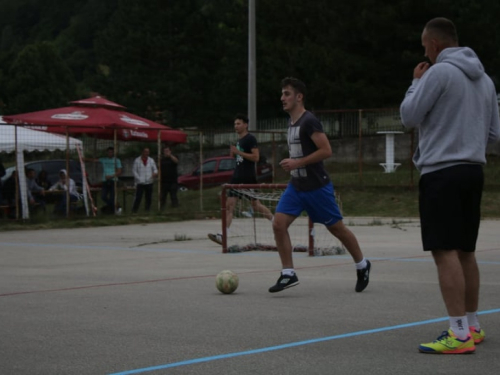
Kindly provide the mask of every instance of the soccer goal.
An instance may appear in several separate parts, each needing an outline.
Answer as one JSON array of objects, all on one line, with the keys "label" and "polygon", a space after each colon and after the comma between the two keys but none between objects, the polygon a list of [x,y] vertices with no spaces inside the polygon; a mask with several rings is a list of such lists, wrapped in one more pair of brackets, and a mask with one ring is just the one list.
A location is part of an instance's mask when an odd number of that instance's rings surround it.
[{"label": "soccer goal", "polygon": [[[271,222],[260,212],[253,210],[250,199],[257,199],[274,214],[276,206],[287,185],[283,184],[227,184],[222,186],[221,201],[222,231],[222,253],[233,252],[241,252],[255,250],[277,251]],[[296,219],[289,228],[289,232],[294,252],[308,252],[310,256],[324,255],[345,254],[345,247],[328,231],[324,225],[313,224],[304,211],[301,216]],[[230,229],[227,231],[226,215],[227,197],[230,190],[244,197],[237,200]],[[339,197],[336,193],[336,199],[341,209]]]}]

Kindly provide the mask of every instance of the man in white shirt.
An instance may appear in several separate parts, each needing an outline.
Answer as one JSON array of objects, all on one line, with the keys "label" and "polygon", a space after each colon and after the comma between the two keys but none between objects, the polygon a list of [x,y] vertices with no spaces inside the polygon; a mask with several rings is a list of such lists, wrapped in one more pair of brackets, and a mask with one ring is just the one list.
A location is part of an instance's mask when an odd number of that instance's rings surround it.
[{"label": "man in white shirt", "polygon": [[140,156],[134,160],[133,171],[136,188],[136,193],[132,209],[132,213],[137,213],[139,206],[141,202],[143,193],[145,194],[145,211],[149,213],[152,201],[153,183],[158,174],[158,171],[154,160],[149,156],[150,152],[149,148],[145,148]]},{"label": "man in white shirt", "polygon": [[[69,202],[72,203],[77,202],[80,198],[79,194],[76,187],[75,181],[67,176],[67,172],[65,169],[61,169],[59,173],[59,180],[53,185],[49,188],[49,191],[69,191]],[[65,214],[67,211],[67,197],[65,193],[61,198],[58,204],[55,205],[54,209],[54,213],[59,214]]]}]

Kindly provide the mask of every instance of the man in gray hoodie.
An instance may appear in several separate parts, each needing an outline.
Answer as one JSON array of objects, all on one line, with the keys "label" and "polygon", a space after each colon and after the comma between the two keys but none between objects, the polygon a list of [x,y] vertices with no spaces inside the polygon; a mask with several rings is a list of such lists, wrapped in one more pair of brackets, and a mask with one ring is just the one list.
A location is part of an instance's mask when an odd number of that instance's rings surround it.
[{"label": "man in gray hoodie", "polygon": [[484,340],[485,334],[477,319],[479,292],[479,271],[475,256],[475,251],[480,219],[480,208],[484,177],[482,167],[486,162],[486,144],[500,139],[500,123],[497,98],[493,82],[485,73],[483,66],[474,51],[466,47],[459,47],[455,26],[449,19],[435,18],[427,23],[422,34],[422,42],[428,62],[419,63],[414,70],[413,81],[400,108],[402,122],[405,127],[419,129],[419,143],[413,159],[421,175],[419,186],[420,197],[419,204],[423,251],[431,251],[437,268],[441,291],[449,316],[450,328],[434,341],[420,345],[419,351],[425,353],[473,353],[476,345]]}]

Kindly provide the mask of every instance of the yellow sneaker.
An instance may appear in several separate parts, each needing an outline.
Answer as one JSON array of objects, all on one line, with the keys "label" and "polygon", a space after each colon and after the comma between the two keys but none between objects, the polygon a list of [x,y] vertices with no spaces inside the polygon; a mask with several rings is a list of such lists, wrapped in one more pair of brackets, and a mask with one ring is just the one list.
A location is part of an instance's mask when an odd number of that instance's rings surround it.
[{"label": "yellow sneaker", "polygon": [[485,333],[483,329],[478,330],[477,331],[475,327],[471,326],[469,328],[471,337],[473,338],[475,344],[478,344],[482,342],[485,338]]},{"label": "yellow sneaker", "polygon": [[458,339],[450,328],[448,331],[443,331],[441,335],[434,341],[430,343],[424,343],[419,346],[419,350],[421,353],[440,354],[467,354],[475,352],[475,346],[474,341],[470,335],[464,340]]}]

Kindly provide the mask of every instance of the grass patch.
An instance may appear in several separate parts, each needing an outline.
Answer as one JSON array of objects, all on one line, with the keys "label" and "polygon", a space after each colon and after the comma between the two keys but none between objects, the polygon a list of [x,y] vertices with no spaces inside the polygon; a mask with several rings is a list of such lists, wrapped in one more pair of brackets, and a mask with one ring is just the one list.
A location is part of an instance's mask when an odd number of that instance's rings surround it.
[{"label": "grass patch", "polygon": [[[418,187],[410,188],[411,171],[403,168],[398,169],[396,173],[385,174],[378,165],[363,165],[361,184],[357,164],[344,165],[332,163],[327,165],[341,203],[344,217],[368,217],[393,218],[393,225],[397,226],[405,221],[394,220],[394,218],[418,218]],[[75,215],[69,218],[53,217],[49,214],[38,213],[28,221],[14,221],[0,217],[0,231],[20,230],[95,227],[136,224],[146,225],[151,223],[174,222],[189,220],[220,220],[220,188],[205,189],[201,197],[199,191],[178,192],[180,207],[174,208],[167,207],[163,212],[156,212],[155,203],[151,213],[147,214],[140,209],[137,215],[130,214],[133,196],[126,196],[126,212],[122,215],[99,215],[95,217],[88,217],[81,215]],[[482,204],[482,218],[500,218],[500,158],[490,157],[485,168],[485,187]],[[175,234],[175,241],[188,241],[187,235]],[[418,186],[419,172],[413,171],[413,186]],[[381,225],[382,221],[374,218],[369,225]],[[278,183],[288,183],[287,177],[283,177]],[[157,201],[156,192],[153,196],[153,202]],[[51,208],[47,206],[47,212],[51,212]],[[123,206],[122,196],[120,202]]]},{"label": "grass patch", "polygon": [[344,216],[363,216],[386,217],[418,217],[418,190],[399,187],[382,187],[346,188],[338,187],[336,190],[341,202]]}]

